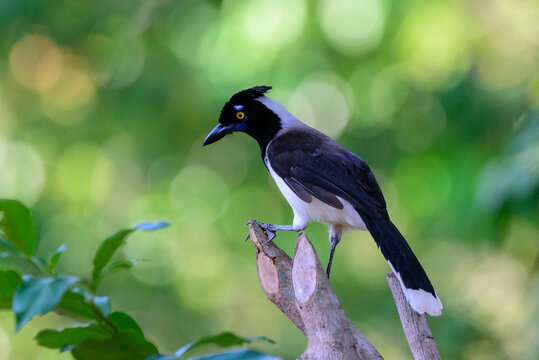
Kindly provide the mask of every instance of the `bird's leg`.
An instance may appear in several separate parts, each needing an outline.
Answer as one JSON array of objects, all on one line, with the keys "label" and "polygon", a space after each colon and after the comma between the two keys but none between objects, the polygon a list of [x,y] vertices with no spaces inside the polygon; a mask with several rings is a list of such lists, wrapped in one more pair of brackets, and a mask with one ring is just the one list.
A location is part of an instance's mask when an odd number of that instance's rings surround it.
[{"label": "bird's leg", "polygon": [[[275,237],[276,235],[276,231],[295,231],[295,232],[303,230],[303,227],[301,230],[293,226],[295,225],[285,225],[267,224],[261,223],[257,221],[253,221],[256,223],[263,229],[266,230],[267,234],[268,234],[268,238],[267,242],[268,242],[272,241]],[[246,226],[252,222],[248,221],[245,225]],[[248,234],[245,240],[249,239],[249,234]]]},{"label": "bird's leg", "polygon": [[342,232],[341,230],[331,229],[330,230],[330,236],[329,238],[331,246],[326,272],[328,279],[329,279],[334,253],[337,245],[340,241]]}]

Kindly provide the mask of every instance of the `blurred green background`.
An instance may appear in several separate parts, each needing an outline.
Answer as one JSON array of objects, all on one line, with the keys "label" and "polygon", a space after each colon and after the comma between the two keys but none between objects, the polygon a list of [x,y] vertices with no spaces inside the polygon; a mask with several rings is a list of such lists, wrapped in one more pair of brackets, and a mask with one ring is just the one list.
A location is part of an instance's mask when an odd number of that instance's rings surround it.
[{"label": "blurred green background", "polygon": [[[245,336],[265,335],[276,340],[278,345],[258,345],[262,350],[289,359],[301,354],[307,343],[298,330],[265,298],[257,279],[253,245],[242,241],[246,233],[243,223],[250,218],[272,223],[291,223],[293,214],[262,165],[257,144],[245,135],[235,135],[205,149],[200,146],[206,134],[216,124],[221,107],[234,92],[256,85],[273,85],[270,96],[281,102],[297,117],[335,138],[370,163],[384,191],[393,220],[402,231],[426,269],[444,305],[443,316],[429,320],[444,359],[537,359],[539,355],[539,112],[539,3],[535,0],[452,1],[326,0],[194,1],[104,0],[0,1],[0,197],[18,198],[31,207],[37,223],[42,255],[66,242],[70,249],[59,262],[59,270],[88,274],[92,255],[101,239],[118,229],[145,220],[167,219],[174,226],[154,234],[136,234],[123,250],[124,257],[149,259],[130,272],[118,274],[103,284],[102,293],[110,294],[114,309],[131,313],[162,351],[174,351],[179,346],[207,334],[230,330]],[[388,266],[367,232],[346,234],[336,253],[332,282],[348,316],[387,359],[411,359],[385,276]],[[13,313],[0,312],[0,359],[69,359],[70,355],[37,347],[32,339],[38,328],[70,324],[53,314],[36,320],[15,336]],[[329,250],[326,227],[314,223],[306,230],[324,264]],[[279,233],[275,241],[291,254],[296,234]]]}]

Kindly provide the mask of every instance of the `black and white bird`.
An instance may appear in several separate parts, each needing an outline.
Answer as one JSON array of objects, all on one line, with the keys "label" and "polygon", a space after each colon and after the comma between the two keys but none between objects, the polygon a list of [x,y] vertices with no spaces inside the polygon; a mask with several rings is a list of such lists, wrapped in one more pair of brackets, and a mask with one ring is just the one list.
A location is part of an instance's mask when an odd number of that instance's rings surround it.
[{"label": "black and white bird", "polygon": [[254,138],[260,146],[262,158],[267,169],[293,210],[294,218],[292,225],[259,224],[268,232],[271,241],[277,231],[303,231],[312,220],[328,224],[331,247],[326,273],[329,277],[334,252],[343,232],[353,229],[368,230],[399,280],[408,301],[413,309],[420,314],[440,315],[443,306],[425,272],[404,238],[389,217],[381,190],[370,168],[363,160],[329,137],[305,124],[289,113],[282,104],[264,95],[272,87],[259,86],[237,92],[222,108],[218,124],[208,135],[202,145],[209,145],[234,132],[244,132]]}]

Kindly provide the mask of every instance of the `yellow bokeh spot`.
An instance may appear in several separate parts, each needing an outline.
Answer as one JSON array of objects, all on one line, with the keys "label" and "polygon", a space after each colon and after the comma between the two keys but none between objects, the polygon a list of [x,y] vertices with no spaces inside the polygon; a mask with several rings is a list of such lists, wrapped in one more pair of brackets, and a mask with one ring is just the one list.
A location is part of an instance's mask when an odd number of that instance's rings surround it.
[{"label": "yellow bokeh spot", "polygon": [[331,45],[344,54],[353,55],[361,54],[369,51],[375,48],[379,43],[383,34],[385,22],[385,13],[381,1],[377,0],[334,0],[330,1],[320,1],[319,4],[318,12],[322,29],[329,40]]},{"label": "yellow bokeh spot", "polygon": [[427,89],[441,89],[449,87],[457,83],[471,66],[470,49],[471,35],[475,30],[465,10],[459,6],[457,2],[449,1],[435,1],[437,2],[422,3],[410,11],[410,15],[404,21],[397,35],[397,45],[399,53],[408,76],[417,84]]},{"label": "yellow bokeh spot", "polygon": [[70,68],[65,69],[62,73],[60,80],[51,90],[52,91],[46,93],[45,99],[60,108],[63,108],[69,110],[84,105],[93,98],[95,88],[89,76],[84,72],[76,68]]},{"label": "yellow bokeh spot", "polygon": [[57,82],[62,70],[63,62],[61,52],[54,42],[45,36],[37,35],[29,35],[21,39],[15,43],[10,52],[9,57],[10,68],[15,79],[20,83],[26,87],[41,91],[48,89]]},{"label": "yellow bokeh spot", "polygon": [[303,27],[305,21],[306,7],[304,0],[250,0],[246,6],[244,16],[244,27],[248,36],[258,43],[262,43],[266,46],[279,46],[294,40],[300,33]]}]

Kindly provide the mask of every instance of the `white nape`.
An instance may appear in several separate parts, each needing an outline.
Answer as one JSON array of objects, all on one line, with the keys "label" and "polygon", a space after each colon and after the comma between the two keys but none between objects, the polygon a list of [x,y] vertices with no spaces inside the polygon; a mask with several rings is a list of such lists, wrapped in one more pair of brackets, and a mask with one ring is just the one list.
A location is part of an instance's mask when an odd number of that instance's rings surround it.
[{"label": "white nape", "polygon": [[275,100],[270,98],[266,96],[263,96],[255,99],[263,104],[280,118],[282,127],[284,128],[288,127],[301,126],[307,126],[305,124],[295,117],[281,104]]},{"label": "white nape", "polygon": [[399,272],[396,271],[390,261],[388,259],[388,263],[393,272],[397,277],[401,285],[401,287],[410,305],[417,313],[421,314],[426,313],[432,316],[437,316],[441,315],[441,311],[443,307],[443,305],[439,298],[426,291],[422,289],[412,289],[406,288],[403,282]]}]

